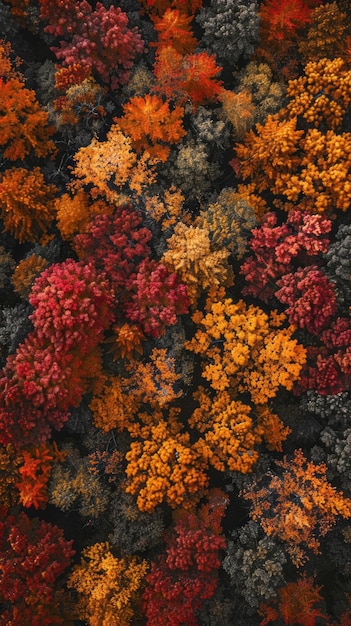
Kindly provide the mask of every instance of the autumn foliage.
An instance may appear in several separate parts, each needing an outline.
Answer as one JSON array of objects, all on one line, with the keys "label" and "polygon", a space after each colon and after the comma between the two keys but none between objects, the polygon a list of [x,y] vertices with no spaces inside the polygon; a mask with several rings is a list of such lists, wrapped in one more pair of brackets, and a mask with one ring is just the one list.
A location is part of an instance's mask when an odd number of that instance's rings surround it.
[{"label": "autumn foliage", "polygon": [[28,515],[22,512],[17,515],[11,514],[2,506],[0,528],[0,552],[1,556],[0,575],[0,595],[2,607],[2,618],[5,622],[14,626],[19,626],[24,623],[31,624],[39,623],[47,625],[64,623],[60,614],[60,608],[56,593],[59,588],[58,578],[65,573],[71,562],[71,558],[74,554],[71,541],[65,540],[62,531],[58,527],[35,518],[31,519]]},{"label": "autumn foliage", "polygon": [[197,511],[180,511],[174,515],[174,527],[166,539],[166,554],[156,562],[152,563],[150,572],[146,577],[147,584],[143,597],[146,615],[150,626],[155,626],[161,623],[167,623],[173,626],[180,626],[185,623],[194,626],[199,624],[195,614],[206,599],[211,598],[215,591],[217,584],[217,571],[220,564],[219,551],[225,547],[225,541],[221,531],[221,521],[227,505],[227,500],[224,494],[219,490],[214,490],[209,493],[208,501]]},{"label": "autumn foliage", "polygon": [[9,626],[74,626],[218,626],[350,626],[351,521],[351,225],[351,34],[349,1],[293,0],[122,0],[2,0],[0,10],[0,623]]}]

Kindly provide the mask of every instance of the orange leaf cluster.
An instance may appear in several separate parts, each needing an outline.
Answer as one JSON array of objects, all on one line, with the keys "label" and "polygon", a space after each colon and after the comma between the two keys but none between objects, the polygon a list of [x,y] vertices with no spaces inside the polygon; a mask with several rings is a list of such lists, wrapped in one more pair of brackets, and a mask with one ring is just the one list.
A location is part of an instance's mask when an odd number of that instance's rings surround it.
[{"label": "orange leaf cluster", "polygon": [[162,161],[166,161],[168,157],[170,150],[169,146],[164,144],[174,144],[179,142],[182,137],[186,134],[182,124],[184,113],[184,109],[180,106],[176,106],[171,110],[167,101],[165,103],[160,96],[147,94],[146,95],[133,97],[128,103],[123,106],[124,115],[120,118],[114,118],[114,121],[119,124],[122,131],[132,139],[133,145],[137,152],[147,151],[150,155],[155,157]]},{"label": "orange leaf cluster", "polygon": [[192,318],[199,327],[192,340],[186,342],[186,348],[204,357],[202,375],[216,391],[231,390],[237,393],[249,393],[254,404],[265,404],[269,398],[274,398],[280,386],[291,390],[306,360],[306,349],[292,338],[294,327],[280,328],[281,322],[273,312],[270,317],[259,308],[252,305],[248,306],[241,300],[235,304],[229,297],[221,301],[210,304],[209,311],[205,316],[198,310]]},{"label": "orange leaf cluster", "polygon": [[202,438],[198,439],[194,447],[217,471],[238,471],[245,474],[251,471],[258,458],[258,453],[255,446],[260,439],[257,435],[251,415],[251,407],[233,399],[227,391],[219,391],[213,399],[201,386],[194,394],[194,398],[199,402],[200,407],[194,410],[189,420],[189,425],[204,435]]},{"label": "orange leaf cluster", "polygon": [[158,34],[158,42],[156,44],[159,50],[162,46],[171,46],[178,52],[181,54],[185,54],[192,53],[196,47],[198,43],[193,34],[191,29],[192,15],[188,15],[177,8],[168,8],[161,17],[155,16],[153,20],[154,24],[154,27]]},{"label": "orange leaf cluster", "polygon": [[39,167],[35,167],[31,170],[13,167],[6,170],[0,177],[0,209],[5,231],[9,231],[20,243],[27,241],[33,242],[38,241],[51,225],[55,216],[54,205],[54,196],[57,190],[54,185],[47,185]]},{"label": "orange leaf cluster", "polygon": [[68,586],[75,589],[78,593],[78,610],[79,618],[86,621],[91,626],[130,626],[135,614],[135,604],[138,598],[139,592],[148,568],[146,561],[140,561],[135,557],[117,558],[112,552],[108,542],[102,542],[83,549],[81,563],[75,566],[69,578]]},{"label": "orange leaf cluster", "polygon": [[303,130],[298,130],[296,117],[280,120],[278,114],[268,116],[264,125],[257,124],[256,129],[248,132],[243,144],[236,144],[236,154],[240,161],[240,169],[243,179],[249,178],[254,181],[255,188],[260,192],[270,189],[273,193],[277,193],[276,184],[283,180],[287,180],[300,164],[299,143],[304,134]]},{"label": "orange leaf cluster", "polygon": [[346,32],[348,24],[348,17],[346,13],[342,11],[336,1],[323,4],[315,8],[312,15],[312,22],[308,30],[306,37],[299,42],[299,52],[306,60],[315,61],[326,57],[331,58],[341,56]]},{"label": "orange leaf cluster", "polygon": [[135,355],[135,353],[142,354],[143,352],[142,342],[146,339],[139,325],[126,322],[127,323],[115,324],[112,328],[113,336],[106,339],[105,343],[110,345],[109,352],[113,354],[113,360],[116,360],[120,358],[132,359]]},{"label": "orange leaf cluster", "polygon": [[315,604],[319,604],[323,599],[320,594],[321,586],[315,588],[313,578],[304,576],[296,582],[292,582],[279,589],[278,598],[274,599],[270,604],[263,602],[260,606],[259,612],[264,618],[259,626],[265,626],[271,622],[276,623],[281,616],[284,620],[284,624],[289,625],[314,626],[318,623],[317,618],[323,618],[328,619]]},{"label": "orange leaf cluster", "polygon": [[15,292],[19,294],[22,298],[27,299],[36,278],[48,264],[47,260],[40,256],[41,255],[32,254],[18,263],[12,277],[12,282]]},{"label": "orange leaf cluster", "polygon": [[296,450],[293,459],[284,458],[283,462],[277,461],[276,465],[284,470],[279,474],[273,475],[267,487],[259,488],[255,487],[243,493],[243,497],[252,502],[251,517],[260,523],[267,535],[277,537],[287,543],[287,549],[294,564],[299,568],[307,559],[306,548],[317,554],[320,544],[317,533],[324,536],[334,524],[338,515],[347,519],[351,517],[351,501],[329,483],[326,476],[327,467],[324,463],[317,465],[307,460],[304,456],[302,450]]},{"label": "orange leaf cluster", "polygon": [[66,193],[55,200],[55,207],[57,223],[58,227],[63,238],[72,241],[77,234],[88,232],[89,226],[93,216],[100,214],[110,214],[114,211],[114,206],[108,204],[104,201],[99,199],[93,200],[83,189],[79,189],[75,194],[71,195]]},{"label": "orange leaf cluster", "polygon": [[150,428],[149,438],[132,443],[129,451],[126,455],[128,465],[126,469],[127,479],[125,491],[137,496],[137,505],[141,511],[152,512],[158,504],[165,502],[173,508],[181,506],[188,509],[198,502],[208,484],[208,477],[206,473],[207,464],[191,443],[189,433],[181,433],[181,425],[174,419],[170,422],[163,419]]},{"label": "orange leaf cluster", "polygon": [[216,65],[216,60],[215,55],[210,55],[206,52],[201,52],[183,55],[178,52],[171,45],[161,47],[158,52],[154,68],[154,72],[157,80],[157,91],[165,95],[167,99],[174,99],[180,104],[185,104],[190,100],[195,110],[200,105],[217,98],[222,89],[222,81],[218,80],[217,77],[222,68]]},{"label": "orange leaf cluster", "polygon": [[21,479],[16,485],[20,495],[19,499],[21,504],[25,507],[44,508],[48,500],[48,483],[51,473],[53,464],[65,458],[65,453],[59,450],[55,442],[52,444],[43,444],[37,448],[30,450],[26,450],[22,451],[23,463],[18,469]]},{"label": "orange leaf cluster", "polygon": [[330,129],[337,130],[341,127],[345,114],[351,102],[351,71],[341,57],[331,59],[325,58],[308,62],[304,69],[304,74],[298,78],[289,82],[286,95],[291,99],[285,110],[291,118],[303,116],[308,123],[318,127],[322,122],[327,124]]},{"label": "orange leaf cluster", "polygon": [[14,161],[20,159],[22,160],[33,151],[37,157],[54,156],[57,150],[51,137],[56,130],[48,123],[48,115],[38,102],[34,91],[26,88],[23,76],[17,72],[10,59],[11,47],[0,39],[0,117],[1,121],[0,138],[0,148],[2,149],[4,158]]}]

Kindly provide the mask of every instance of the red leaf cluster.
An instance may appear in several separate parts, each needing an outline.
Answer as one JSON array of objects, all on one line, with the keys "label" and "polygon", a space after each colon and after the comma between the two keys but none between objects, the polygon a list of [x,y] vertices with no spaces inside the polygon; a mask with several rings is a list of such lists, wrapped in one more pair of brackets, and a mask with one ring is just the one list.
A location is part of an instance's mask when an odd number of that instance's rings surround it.
[{"label": "red leaf cluster", "polygon": [[8,515],[6,508],[2,507],[1,511],[0,532],[0,604],[2,605],[1,618],[2,623],[14,626],[22,626],[26,624],[39,624],[43,626],[60,623],[59,606],[55,598],[55,588],[58,577],[62,575],[69,565],[74,552],[72,548],[72,541],[66,541],[60,528],[37,519],[30,519],[23,511],[17,515]]},{"label": "red leaf cluster", "polygon": [[196,610],[200,609],[204,601],[212,597],[217,586],[217,571],[220,565],[219,551],[225,547],[225,539],[221,532],[221,521],[228,503],[226,496],[219,490],[212,490],[209,495],[209,502],[203,505],[198,513],[187,511],[178,511],[175,515],[175,525],[167,539],[166,555],[161,556],[158,562],[152,562],[151,570],[147,577],[147,586],[143,596],[144,606],[149,626],[158,626],[163,623],[172,626],[198,626],[198,621],[196,617]]},{"label": "red leaf cluster", "polygon": [[144,333],[153,337],[160,337],[168,326],[177,323],[177,316],[187,313],[189,308],[189,301],[186,287],[180,280],[176,273],[171,273],[165,265],[154,260],[146,259],[140,263],[136,277],[131,282],[129,288],[133,294],[124,307],[126,317],[140,325]]},{"label": "red leaf cluster", "polygon": [[269,301],[277,290],[277,281],[286,274],[291,273],[296,265],[308,265],[315,260],[319,253],[327,251],[329,243],[328,233],[331,229],[331,221],[319,215],[307,214],[297,208],[289,212],[287,221],[278,225],[278,219],[275,213],[269,212],[264,215],[260,226],[252,230],[252,238],[249,245],[252,253],[241,266],[240,273],[244,275],[247,284],[243,290],[243,294],[256,296],[265,302]]},{"label": "red leaf cluster", "polygon": [[127,14],[118,7],[110,6],[107,10],[101,2],[97,2],[94,10],[87,0],[58,2],[54,0],[40,0],[41,18],[50,22],[45,31],[68,40],[60,41],[60,48],[52,47],[58,59],[62,59],[64,65],[69,67],[78,63],[94,72],[106,83],[110,83],[112,90],[127,82],[136,56],[144,50],[144,43],[137,28],[129,28],[129,22]]},{"label": "red leaf cluster", "polygon": [[87,265],[68,259],[64,263],[52,265],[42,273],[35,283],[29,299],[34,308],[31,319],[35,328],[13,354],[9,356],[0,380],[0,388],[2,392],[0,408],[1,442],[5,444],[12,442],[17,447],[24,447],[29,443],[47,440],[52,428],[59,430],[67,419],[67,412],[70,406],[78,406],[83,394],[87,391],[91,377],[95,375],[99,367],[99,354],[95,351],[105,331],[113,320],[112,310],[113,294],[107,281],[91,264]]},{"label": "red leaf cluster", "polygon": [[294,273],[285,274],[276,284],[281,288],[275,294],[279,301],[289,306],[285,310],[288,316],[290,323],[300,328],[304,328],[310,333],[317,336],[330,322],[337,310],[337,306],[335,289],[333,284],[324,273],[315,266],[309,266],[304,268],[300,268]]},{"label": "red leaf cluster", "polygon": [[116,293],[120,294],[126,287],[131,278],[136,276],[137,267],[141,261],[150,255],[151,251],[149,245],[152,235],[150,230],[142,225],[142,217],[140,212],[134,209],[129,205],[122,205],[117,207],[112,215],[105,214],[94,217],[89,226],[88,233],[75,236],[74,244],[75,248],[81,260],[88,260],[94,264],[96,268],[105,271]]}]

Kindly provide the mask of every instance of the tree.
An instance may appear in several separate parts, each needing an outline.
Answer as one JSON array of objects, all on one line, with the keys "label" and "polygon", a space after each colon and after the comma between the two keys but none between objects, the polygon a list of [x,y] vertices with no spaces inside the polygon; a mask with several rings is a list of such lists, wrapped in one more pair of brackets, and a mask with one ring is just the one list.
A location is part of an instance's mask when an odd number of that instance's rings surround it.
[{"label": "tree", "polygon": [[128,287],[131,295],[123,307],[126,318],[139,324],[143,332],[147,335],[158,338],[163,334],[168,326],[175,324],[178,320],[178,316],[188,312],[189,302],[186,285],[182,283],[177,273],[171,272],[165,264],[153,260],[145,259],[139,265],[135,277],[130,280]]},{"label": "tree", "polygon": [[132,140],[123,134],[118,124],[113,124],[108,132],[106,141],[99,141],[94,137],[88,146],[81,147],[74,156],[75,164],[73,168],[73,174],[75,178],[70,184],[70,188],[75,191],[88,186],[91,196],[95,199],[99,197],[113,203],[121,204],[126,201],[123,191],[129,194],[139,194],[156,180],[155,166],[159,159],[152,158],[146,153],[138,157],[132,148]]},{"label": "tree", "polygon": [[292,460],[285,456],[283,461],[276,461],[276,465],[283,470],[271,477],[267,486],[261,487],[254,485],[243,492],[244,499],[252,501],[250,515],[254,521],[258,521],[268,536],[275,536],[286,542],[288,552],[294,564],[298,567],[304,564],[308,558],[308,549],[317,554],[320,546],[319,535],[325,536],[335,523],[338,515],[347,519],[351,517],[351,500],[346,497],[328,482],[326,475],[327,467],[324,463],[317,465],[306,459],[301,449],[297,449]]},{"label": "tree", "polygon": [[252,305],[247,306],[243,300],[234,303],[231,298],[225,298],[218,301],[209,302],[207,315],[197,310],[193,316],[193,320],[198,327],[193,338],[185,344],[186,348],[203,357],[202,376],[209,381],[215,391],[231,390],[235,394],[248,392],[254,404],[265,404],[269,398],[274,398],[281,385],[290,391],[299,376],[306,359],[306,350],[293,337],[294,327],[280,328],[285,316],[279,316],[275,310],[269,316],[258,307]]},{"label": "tree", "polygon": [[125,134],[132,138],[134,148],[138,151],[147,151],[150,155],[158,158],[162,161],[166,161],[168,157],[170,150],[169,146],[164,144],[174,144],[179,142],[182,137],[186,134],[182,124],[184,113],[184,109],[177,105],[171,110],[168,103],[163,101],[161,97],[156,95],[145,94],[144,96],[135,96],[123,106],[123,116],[114,120]]},{"label": "tree", "polygon": [[54,219],[55,214],[54,207],[54,197],[57,189],[53,184],[47,185],[40,167],[35,167],[30,170],[19,167],[13,167],[6,170],[0,177],[0,209],[5,231],[9,231],[20,243],[38,241],[42,235],[46,234]]},{"label": "tree", "polygon": [[10,46],[0,39],[0,118],[1,122],[0,147],[3,151],[3,157],[12,161],[22,160],[28,155],[34,155],[40,158],[44,157],[55,156],[57,150],[51,138],[55,131],[54,127],[49,124],[48,114],[40,105],[33,90],[26,88],[24,78],[11,61],[10,56],[12,51]]},{"label": "tree", "polygon": [[231,283],[232,274],[227,260],[230,252],[223,247],[218,250],[211,243],[208,227],[188,226],[181,221],[175,226],[173,235],[167,241],[167,249],[163,256],[162,260],[169,269],[175,271],[180,277],[187,287],[190,303],[194,305],[202,291],[211,287]]},{"label": "tree", "polygon": [[253,229],[249,243],[251,253],[241,265],[240,272],[245,278],[244,295],[254,295],[267,303],[276,294],[278,281],[288,274],[292,274],[297,266],[302,265],[307,266],[315,264],[320,254],[327,252],[329,245],[329,236],[332,226],[331,220],[317,214],[307,214],[297,207],[288,213],[287,219],[281,223],[278,223],[278,216],[271,210],[263,216],[259,227]]},{"label": "tree", "polygon": [[319,335],[322,330],[327,327],[337,311],[337,298],[335,288],[333,284],[326,275],[316,266],[311,266],[303,268],[299,268],[293,273],[286,274],[277,282],[278,290],[275,295],[279,301],[288,306],[285,310],[290,323],[295,325],[300,328],[304,328],[310,333],[314,335]]},{"label": "tree", "polygon": [[201,608],[205,600],[212,597],[217,587],[217,571],[220,565],[219,551],[225,547],[225,540],[222,534],[221,523],[228,501],[224,493],[219,490],[213,489],[209,493],[207,500],[198,511],[194,510],[186,511],[181,509],[174,513],[174,527],[166,534],[166,554],[151,564],[151,569],[146,578],[147,586],[143,595],[143,600],[148,626],[157,626],[162,623],[171,626],[180,626],[184,624],[195,626],[199,624],[196,615],[197,610]]},{"label": "tree", "polygon": [[112,90],[127,82],[134,62],[135,56],[144,51],[144,43],[137,28],[129,28],[129,22],[127,14],[119,7],[110,6],[106,9],[101,2],[97,2],[94,10],[87,0],[81,0],[77,2],[67,1],[58,5],[54,0],[40,0],[41,18],[50,22],[44,29],[48,32],[60,37],[65,37],[60,42],[60,48],[52,47],[58,59],[62,59],[64,64],[68,67],[77,63],[96,73],[104,82],[110,84]]},{"label": "tree", "polygon": [[78,234],[74,239],[74,247],[80,259],[85,262],[93,263],[96,268],[105,272],[113,287],[115,294],[121,297],[124,291],[131,288],[130,281],[135,278],[141,261],[149,256],[151,252],[150,243],[152,233],[147,227],[143,226],[142,215],[140,211],[134,208],[131,204],[123,203],[116,206],[108,213],[98,214],[89,220],[86,233]]},{"label": "tree", "polygon": [[2,621],[13,626],[21,626],[25,623],[29,626],[59,624],[64,622],[60,612],[60,607],[55,594],[59,587],[58,579],[66,570],[70,564],[73,555],[72,542],[65,539],[60,528],[35,518],[31,519],[23,511],[17,515],[9,513],[6,508],[2,507],[0,526],[0,600],[3,608],[2,613]]},{"label": "tree", "polygon": [[314,585],[313,577],[309,578],[305,575],[295,582],[291,582],[280,588],[278,594],[277,598],[269,603],[261,603],[259,610],[259,614],[264,617],[260,626],[265,626],[273,621],[275,625],[281,617],[285,625],[315,626],[320,623],[318,618],[328,620],[327,616],[323,614],[319,606],[323,600],[320,591],[323,587]]},{"label": "tree", "polygon": [[[157,48],[159,49],[163,46],[171,46],[178,52],[182,54],[187,54],[192,53],[198,44],[191,30],[192,15],[188,15],[184,12],[183,7],[179,8],[172,8],[168,7],[161,17],[153,16],[154,27],[158,34]],[[182,3],[178,3],[179,7]]]},{"label": "tree", "polygon": [[174,408],[169,414],[166,421],[161,411],[154,411],[150,426],[144,430],[140,439],[131,443],[130,449],[125,456],[128,463],[126,470],[127,480],[124,488],[126,492],[137,496],[137,504],[141,511],[153,512],[157,505],[165,502],[173,508],[181,506],[189,508],[200,499],[208,483],[208,477],[206,473],[207,464],[191,443],[189,432],[182,433],[182,426],[176,418],[177,412]]},{"label": "tree", "polygon": [[108,542],[102,542],[83,549],[81,563],[75,566],[68,580],[68,586],[75,589],[79,593],[78,608],[79,618],[87,621],[90,626],[129,626],[134,615],[135,604],[148,567],[146,561],[141,561],[135,557],[129,557],[119,558],[115,557]]},{"label": "tree", "polygon": [[173,99],[180,104],[185,104],[189,98],[194,108],[209,101],[216,100],[222,89],[222,82],[216,78],[222,68],[216,65],[215,55],[210,55],[206,52],[201,52],[183,55],[178,52],[172,46],[168,45],[163,47],[158,51],[154,68],[154,73],[158,82],[155,89],[158,93],[164,94],[168,99]]}]

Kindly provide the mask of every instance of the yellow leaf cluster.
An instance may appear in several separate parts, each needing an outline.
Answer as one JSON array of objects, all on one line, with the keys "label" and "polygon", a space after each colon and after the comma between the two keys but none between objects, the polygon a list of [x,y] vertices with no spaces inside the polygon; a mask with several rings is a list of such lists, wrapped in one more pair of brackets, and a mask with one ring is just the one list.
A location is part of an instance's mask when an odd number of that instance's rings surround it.
[{"label": "yellow leaf cluster", "polygon": [[160,194],[150,196],[146,195],[145,200],[145,208],[147,215],[160,224],[163,231],[174,225],[178,222],[188,223],[189,217],[184,208],[184,196],[179,189],[172,185],[171,187],[163,192],[163,199]]},{"label": "yellow leaf cluster", "polygon": [[233,279],[231,269],[227,261],[229,254],[228,249],[212,250],[210,236],[208,229],[194,226],[188,226],[183,223],[178,223],[174,229],[174,234],[167,240],[167,249],[161,260],[170,270],[177,273],[186,285],[190,302],[195,304],[202,290],[223,284],[229,285],[233,284]]},{"label": "yellow leaf cluster", "polygon": [[235,254],[238,258],[242,258],[246,251],[246,245],[249,234],[252,228],[256,226],[257,222],[254,209],[237,191],[231,188],[225,188],[220,193],[215,203],[211,203],[208,207],[202,210],[195,221],[195,226],[209,230],[212,249],[215,250],[226,248],[233,254]]},{"label": "yellow leaf cluster", "polygon": [[78,608],[79,619],[84,619],[91,626],[129,626],[134,616],[135,603],[139,600],[140,590],[147,572],[148,566],[146,561],[139,561],[136,557],[116,558],[111,551],[111,547],[108,542],[102,542],[83,549],[81,563],[75,566],[68,580],[68,586],[75,589],[79,593]]},{"label": "yellow leaf cluster", "polygon": [[229,298],[211,303],[208,308],[208,312],[205,316],[198,311],[192,318],[199,326],[193,338],[185,344],[186,348],[204,357],[202,376],[209,381],[215,391],[230,390],[241,393],[249,392],[252,400],[256,404],[263,404],[275,396],[280,386],[290,389],[298,378],[303,365],[306,360],[306,349],[291,337],[295,329],[291,326],[285,329],[277,328],[276,316],[271,319],[258,307],[252,305],[248,306],[241,300],[235,303]]},{"label": "yellow leaf cluster", "polygon": [[252,101],[252,97],[251,93],[245,90],[238,93],[224,89],[222,89],[218,97],[218,99],[222,104],[223,113],[226,119],[230,121],[234,129],[235,138],[238,140],[242,139],[247,131],[253,126],[255,120],[254,119],[255,107]]}]

